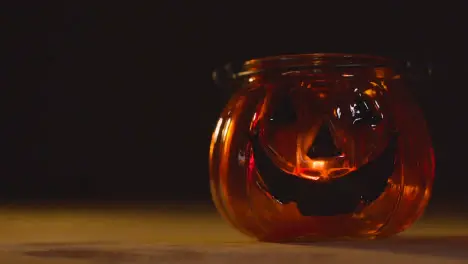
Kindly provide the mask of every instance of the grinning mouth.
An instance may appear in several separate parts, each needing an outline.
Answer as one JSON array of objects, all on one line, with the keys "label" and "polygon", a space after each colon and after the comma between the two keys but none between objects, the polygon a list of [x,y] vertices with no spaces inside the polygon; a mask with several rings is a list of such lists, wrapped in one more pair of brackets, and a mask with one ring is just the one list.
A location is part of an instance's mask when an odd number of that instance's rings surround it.
[{"label": "grinning mouth", "polygon": [[[262,181],[262,189],[282,204],[286,204],[295,202],[300,213],[305,216],[330,216],[353,213],[363,206],[372,203],[384,192],[393,173],[397,151],[397,145],[398,135],[395,131],[391,136],[388,144],[384,151],[375,159],[360,167],[347,171],[335,171],[341,176],[337,177],[330,177],[325,181],[314,180],[312,173],[309,177],[299,177],[294,174],[288,173],[279,168],[271,159],[262,145],[260,140],[261,134],[253,132],[251,138],[251,146],[253,154],[254,166],[250,169],[256,169]],[[307,175],[314,172],[306,172]]]}]

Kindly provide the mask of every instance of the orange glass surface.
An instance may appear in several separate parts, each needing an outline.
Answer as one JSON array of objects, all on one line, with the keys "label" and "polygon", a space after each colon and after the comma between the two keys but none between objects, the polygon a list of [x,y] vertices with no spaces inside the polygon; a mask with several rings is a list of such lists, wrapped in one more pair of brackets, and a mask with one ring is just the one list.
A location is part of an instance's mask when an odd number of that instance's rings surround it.
[{"label": "orange glass surface", "polygon": [[308,54],[273,57],[248,61],[232,83],[236,90],[221,115],[213,133],[210,149],[210,181],[213,200],[222,216],[241,232],[263,241],[303,241],[336,238],[369,238],[385,237],[404,231],[420,217],[430,198],[434,173],[434,161],[431,143],[422,114],[410,97],[404,79],[394,71],[389,60],[383,58],[359,55],[333,54]]}]

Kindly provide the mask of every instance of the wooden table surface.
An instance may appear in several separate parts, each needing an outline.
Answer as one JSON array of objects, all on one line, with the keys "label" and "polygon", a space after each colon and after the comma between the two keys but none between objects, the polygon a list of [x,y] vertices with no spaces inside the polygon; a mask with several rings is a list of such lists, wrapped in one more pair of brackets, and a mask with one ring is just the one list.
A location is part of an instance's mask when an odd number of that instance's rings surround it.
[{"label": "wooden table surface", "polygon": [[393,263],[468,263],[468,217],[429,213],[408,231],[394,238],[380,241],[355,242],[323,242],[304,245],[288,245],[260,243],[242,235],[232,228],[219,217],[212,207],[194,205],[137,206],[133,205],[79,206],[0,206],[0,264],[79,263],[202,263],[291,263]]}]

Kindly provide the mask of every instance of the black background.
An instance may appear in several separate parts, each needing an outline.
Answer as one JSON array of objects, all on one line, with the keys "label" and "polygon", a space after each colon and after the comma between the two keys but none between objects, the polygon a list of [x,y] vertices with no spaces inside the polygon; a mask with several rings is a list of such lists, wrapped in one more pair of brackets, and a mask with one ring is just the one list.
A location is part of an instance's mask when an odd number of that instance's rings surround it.
[{"label": "black background", "polygon": [[404,59],[415,59],[423,62],[432,61],[433,71],[431,84],[415,86],[412,91],[425,113],[434,143],[437,165],[434,200],[453,201],[468,199],[466,162],[467,154],[466,98],[467,52],[466,7],[460,3],[438,2],[409,5],[392,1],[392,5],[376,2],[356,6],[354,2],[325,4],[315,1],[299,2],[269,2],[246,3],[227,1],[98,2],[70,1],[66,3],[33,1],[3,8],[6,29],[3,66],[2,105],[4,116],[1,128],[2,151],[0,194],[3,200],[130,200],[153,201],[176,200],[209,200],[208,167],[208,149],[212,131],[225,101],[225,94],[211,83],[211,70],[229,61],[269,55],[308,52],[344,52],[377,54]]}]

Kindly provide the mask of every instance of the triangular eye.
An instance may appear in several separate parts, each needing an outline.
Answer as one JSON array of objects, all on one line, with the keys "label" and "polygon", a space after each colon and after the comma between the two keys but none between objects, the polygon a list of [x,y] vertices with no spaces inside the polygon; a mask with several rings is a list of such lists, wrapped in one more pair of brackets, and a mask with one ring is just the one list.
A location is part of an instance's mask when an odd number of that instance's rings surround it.
[{"label": "triangular eye", "polygon": [[269,121],[275,124],[284,125],[293,123],[297,121],[297,117],[293,102],[291,97],[289,94],[280,97],[275,100],[276,101],[273,106],[272,112],[269,118]]},{"label": "triangular eye", "polygon": [[328,125],[326,122],[320,128],[314,140],[312,145],[307,152],[307,156],[313,159],[324,158],[337,157],[341,155],[341,151],[337,148],[335,144]]},{"label": "triangular eye", "polygon": [[357,124],[376,125],[382,120],[382,116],[377,113],[378,112],[375,108],[374,104],[373,104],[362,98],[357,98],[354,103],[350,105],[350,109],[353,122],[353,124]]}]

